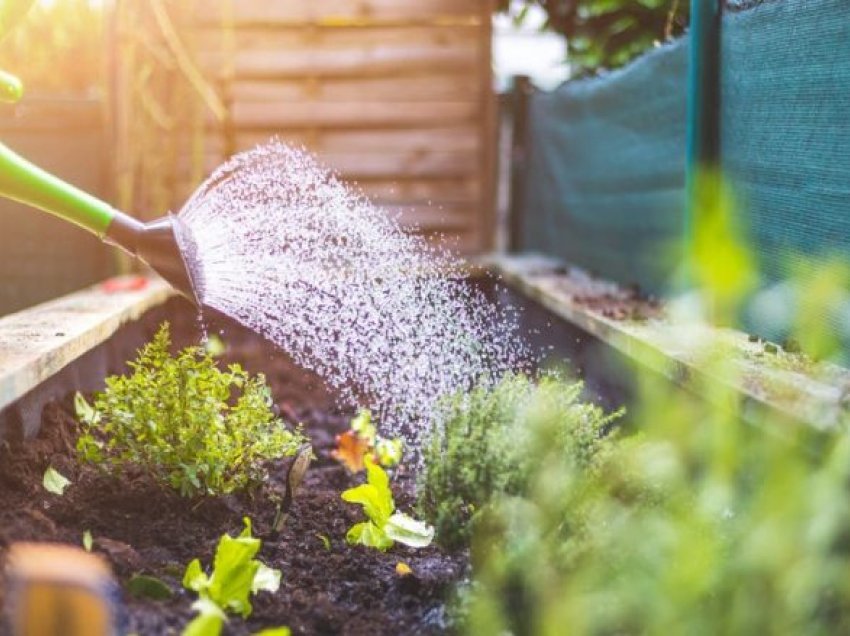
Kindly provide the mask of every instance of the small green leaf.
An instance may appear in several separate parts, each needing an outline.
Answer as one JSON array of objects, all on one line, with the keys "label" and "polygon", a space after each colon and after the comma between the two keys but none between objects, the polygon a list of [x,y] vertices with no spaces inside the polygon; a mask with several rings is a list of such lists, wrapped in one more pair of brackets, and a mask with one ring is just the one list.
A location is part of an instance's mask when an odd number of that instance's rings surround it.
[{"label": "small green leaf", "polygon": [[323,534],[317,533],[316,535],[320,540],[324,546],[325,550],[330,551],[331,549],[331,542],[328,536]]},{"label": "small green leaf", "polygon": [[65,490],[71,483],[70,481],[51,466],[45,471],[43,478],[43,487],[49,492],[61,496],[63,495]]},{"label": "small green leaf", "polygon": [[287,627],[277,627],[275,628],[270,628],[264,629],[259,632],[256,632],[253,636],[291,636],[291,630]]},{"label": "small green leaf", "polygon": [[394,510],[394,505],[392,493],[389,487],[389,479],[385,471],[367,456],[365,460],[367,475],[367,483],[344,491],[341,496],[345,502],[361,504],[367,517],[379,527],[384,525]]},{"label": "small green leaf", "polygon": [[423,522],[418,521],[403,513],[396,513],[392,515],[383,529],[385,533],[391,540],[416,548],[421,548],[430,545],[434,537],[434,528]]},{"label": "small green leaf", "polygon": [[358,544],[384,551],[392,547],[393,543],[381,529],[370,521],[355,524],[347,533],[346,540],[350,545]]},{"label": "small green leaf", "polygon": [[93,538],[91,532],[87,530],[83,532],[82,540],[82,544],[84,548],[87,552],[91,552],[93,547]]},{"label": "small green leaf", "polygon": [[168,585],[161,580],[152,576],[140,574],[136,574],[131,577],[126,586],[127,591],[136,598],[146,598],[154,600],[165,600],[170,599],[173,595],[172,591]]},{"label": "small green leaf", "polygon": [[87,401],[83,395],[79,392],[76,392],[74,399],[74,406],[76,415],[80,421],[86,424],[95,424],[99,421],[98,413]]},{"label": "small green leaf", "polygon": [[370,484],[363,484],[361,485],[344,491],[341,496],[343,500],[349,503],[360,504],[368,518],[379,525],[383,525],[393,511],[387,510],[387,506],[382,501],[379,493],[375,487]]},{"label": "small green leaf", "polygon": [[217,334],[213,334],[208,337],[204,343],[204,348],[209,355],[213,357],[221,357],[226,351],[226,346],[222,339]]},{"label": "small green leaf", "polygon": [[182,583],[185,588],[198,592],[207,587],[209,583],[209,579],[203,570],[199,559],[195,559],[187,566]]},{"label": "small green leaf", "polygon": [[213,602],[209,601],[200,600],[195,602],[192,606],[199,614],[183,629],[182,636],[220,636],[224,622],[226,618],[223,612]]},{"label": "small green leaf", "polygon": [[379,438],[375,446],[375,450],[380,464],[385,467],[390,467],[398,465],[402,459],[403,445],[401,439],[391,439]]},{"label": "small green leaf", "polygon": [[221,537],[214,557],[212,572],[208,577],[203,571],[200,561],[196,558],[187,566],[182,585],[199,593],[199,601],[213,605],[221,612],[231,612],[248,618],[252,611],[250,596],[260,591],[276,592],[280,587],[281,571],[269,567],[254,558],[261,547],[261,540],[252,536],[252,527],[250,519],[245,517],[243,530],[236,538],[226,534]]},{"label": "small green leaf", "polygon": [[376,427],[371,421],[371,412],[367,409],[361,409],[358,413],[356,417],[351,420],[350,426],[351,430],[358,434],[362,438],[366,440],[370,446],[374,445],[376,440]]},{"label": "small green leaf", "polygon": [[256,593],[260,591],[266,591],[272,593],[276,592],[279,588],[282,574],[280,570],[271,568],[261,563],[260,563],[253,580],[251,589],[252,593]]}]

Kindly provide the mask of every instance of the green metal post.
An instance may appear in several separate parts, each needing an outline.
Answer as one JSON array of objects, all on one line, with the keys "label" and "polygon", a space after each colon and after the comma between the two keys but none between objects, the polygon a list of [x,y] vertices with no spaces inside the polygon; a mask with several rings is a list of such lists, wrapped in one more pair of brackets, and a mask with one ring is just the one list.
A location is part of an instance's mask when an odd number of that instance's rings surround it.
[{"label": "green metal post", "polygon": [[702,197],[698,185],[701,174],[715,174],[719,166],[720,154],[720,23],[721,13],[718,0],[691,0],[691,22],[689,32],[690,42],[688,76],[686,174],[686,205],[684,223],[684,256],[688,266],[688,283],[690,278],[690,264],[695,226],[698,222],[699,206]]},{"label": "green metal post", "polygon": [[513,89],[510,95],[511,99],[512,119],[512,130],[510,164],[510,189],[508,211],[508,251],[513,253],[521,251],[525,245],[523,233],[523,219],[525,190],[528,156],[528,119],[529,102],[534,90],[530,77],[526,76],[515,76],[513,80]]}]

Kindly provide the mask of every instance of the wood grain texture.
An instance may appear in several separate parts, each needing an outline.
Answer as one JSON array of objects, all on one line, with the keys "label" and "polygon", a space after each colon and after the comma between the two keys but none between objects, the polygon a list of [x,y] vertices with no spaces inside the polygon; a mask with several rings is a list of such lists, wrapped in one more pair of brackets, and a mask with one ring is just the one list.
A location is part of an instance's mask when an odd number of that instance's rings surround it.
[{"label": "wood grain texture", "polygon": [[[317,0],[308,3],[279,0],[217,0],[199,17],[194,39],[204,71],[220,85],[230,113],[222,132],[220,156],[251,148],[273,138],[308,148],[321,162],[377,204],[400,210],[402,223],[422,234],[452,234],[465,249],[486,244],[491,229],[490,198],[493,146],[487,136],[493,134],[490,34],[491,0]],[[222,9],[229,6],[230,18],[222,29]],[[214,137],[220,126],[210,120],[205,123]]]},{"label": "wood grain texture", "polygon": [[417,73],[431,73],[436,69],[453,74],[468,72],[473,74],[479,60],[474,41],[448,45],[410,44],[386,45],[380,44],[368,46],[326,50],[309,48],[288,51],[274,50],[237,50],[233,53],[209,51],[199,53],[199,63],[208,75],[214,76],[232,72],[225,62],[232,64],[232,70],[238,78],[249,79],[263,78],[276,80],[309,77],[327,78],[401,76]]},{"label": "wood grain texture", "polygon": [[[614,283],[593,277],[556,259],[533,254],[523,254],[512,256],[492,256],[482,261],[483,265],[498,275],[506,284],[539,303],[554,314],[575,325],[642,365],[669,378],[673,382],[687,385],[686,379],[697,376],[710,385],[724,386],[724,391],[702,390],[705,399],[716,400],[725,408],[734,408],[728,399],[736,397],[743,418],[761,426],[766,413],[774,423],[777,415],[821,429],[844,426],[846,418],[841,399],[850,381],[850,371],[829,363],[808,364],[805,371],[796,371],[772,362],[772,356],[762,356],[764,343],[750,341],[748,334],[729,328],[717,328],[701,322],[674,322],[664,317],[641,320],[614,319],[580,300],[596,293],[615,294],[621,288]],[[725,373],[717,374],[716,357],[705,352],[723,352]]]},{"label": "wood grain texture", "polygon": [[351,77],[330,77],[304,76],[271,80],[237,78],[232,87],[232,99],[236,102],[266,102],[283,103],[321,100],[326,102],[383,101],[395,103],[449,101],[475,101],[480,97],[481,89],[479,85],[470,81],[467,73],[456,73],[450,68],[441,73],[439,68],[429,68],[427,72],[403,74],[399,76]]},{"label": "wood grain texture", "polygon": [[62,297],[0,319],[0,408],[7,406],[84,354],[112,336],[121,325],[139,318],[145,311],[162,303],[175,293],[170,286],[158,277],[150,277],[142,290],[110,293],[99,285]]},{"label": "wood grain texture", "polygon": [[246,150],[275,138],[287,143],[305,146],[318,155],[339,152],[399,152],[422,153],[431,151],[461,153],[475,153],[482,142],[476,126],[471,124],[445,125],[439,122],[437,126],[410,128],[357,130],[335,129],[331,128],[295,129],[273,128],[262,130],[238,131],[236,138],[236,150]]},{"label": "wood grain texture", "polygon": [[[232,21],[238,25],[301,25],[308,24],[331,25],[347,25],[393,23],[455,23],[461,21],[473,22],[479,19],[480,0],[254,0],[232,0]],[[203,24],[218,24],[223,18],[223,3],[211,3],[198,12],[198,21]]]},{"label": "wood grain texture", "polygon": [[404,105],[388,102],[327,102],[318,100],[313,102],[290,103],[258,102],[234,103],[232,113],[233,123],[239,130],[313,128],[381,129],[392,128],[429,127],[475,121],[480,113],[475,102],[448,102],[414,103]]}]

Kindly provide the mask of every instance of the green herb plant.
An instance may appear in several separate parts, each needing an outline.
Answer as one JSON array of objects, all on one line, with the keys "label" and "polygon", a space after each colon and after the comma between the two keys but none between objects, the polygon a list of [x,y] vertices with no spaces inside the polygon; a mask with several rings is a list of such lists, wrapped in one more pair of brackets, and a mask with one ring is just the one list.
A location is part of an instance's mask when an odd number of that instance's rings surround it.
[{"label": "green herb plant", "polygon": [[552,437],[547,443],[590,470],[613,437],[603,433],[621,413],[607,414],[598,407],[581,401],[582,384],[564,379],[563,374],[552,372],[535,379],[522,375],[507,375],[495,385],[481,385],[468,392],[458,392],[440,405],[435,416],[433,432],[423,447],[424,468],[420,474],[418,489],[418,511],[436,527],[437,541],[448,548],[459,548],[469,543],[478,514],[495,498],[504,495],[521,495],[527,492],[535,467],[536,440],[530,434],[530,423],[544,407],[556,423]]},{"label": "green herb plant", "polygon": [[173,357],[169,354],[170,342],[169,326],[165,322],[151,342],[142,348],[136,360],[129,363],[132,374],[107,378],[105,391],[96,395],[92,406],[79,393],[74,404],[83,430],[76,444],[79,458],[107,469],[123,470],[131,466],[141,468],[158,483],[176,490],[183,496],[220,495],[258,486],[267,476],[267,461],[296,453],[304,439],[300,432],[288,430],[271,410],[272,400],[263,375],[251,376],[236,363],[223,370],[219,369],[212,356],[201,347],[187,347]]},{"label": "green herb plant", "polygon": [[396,511],[387,473],[367,455],[365,462],[368,483],[349,489],[342,493],[342,499],[347,502],[361,505],[369,520],[355,524],[347,533],[346,539],[349,544],[359,544],[385,551],[392,547],[397,542],[416,548],[427,547],[433,539],[435,529],[422,522],[418,521],[407,515]]},{"label": "green herb plant", "polygon": [[[220,634],[229,613],[246,618],[252,613],[251,596],[262,591],[274,593],[279,589],[281,572],[267,566],[255,558],[263,543],[252,535],[251,519],[245,518],[243,531],[235,538],[227,534],[221,537],[216,550],[212,572],[208,575],[204,570],[199,559],[195,559],[187,566],[183,579],[184,587],[199,594],[193,606],[198,615],[186,626],[183,636],[216,636]],[[267,634],[288,634],[287,628],[276,628],[272,630],[266,630]]]}]

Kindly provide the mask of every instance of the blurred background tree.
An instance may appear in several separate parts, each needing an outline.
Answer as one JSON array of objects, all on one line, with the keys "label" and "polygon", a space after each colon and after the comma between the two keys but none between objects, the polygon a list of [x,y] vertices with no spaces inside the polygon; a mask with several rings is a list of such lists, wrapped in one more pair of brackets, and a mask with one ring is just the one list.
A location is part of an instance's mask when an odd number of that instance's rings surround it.
[{"label": "blurred background tree", "polygon": [[103,0],[39,0],[0,45],[0,67],[20,76],[28,92],[42,92],[82,94],[102,87],[107,63],[104,58]]},{"label": "blurred background tree", "polygon": [[532,7],[541,7],[548,16],[543,28],[563,34],[567,40],[568,60],[573,68],[574,75],[589,75],[601,70],[620,67],[657,44],[682,34],[689,21],[689,0],[499,0],[498,10],[512,15],[517,23],[522,23]]}]

